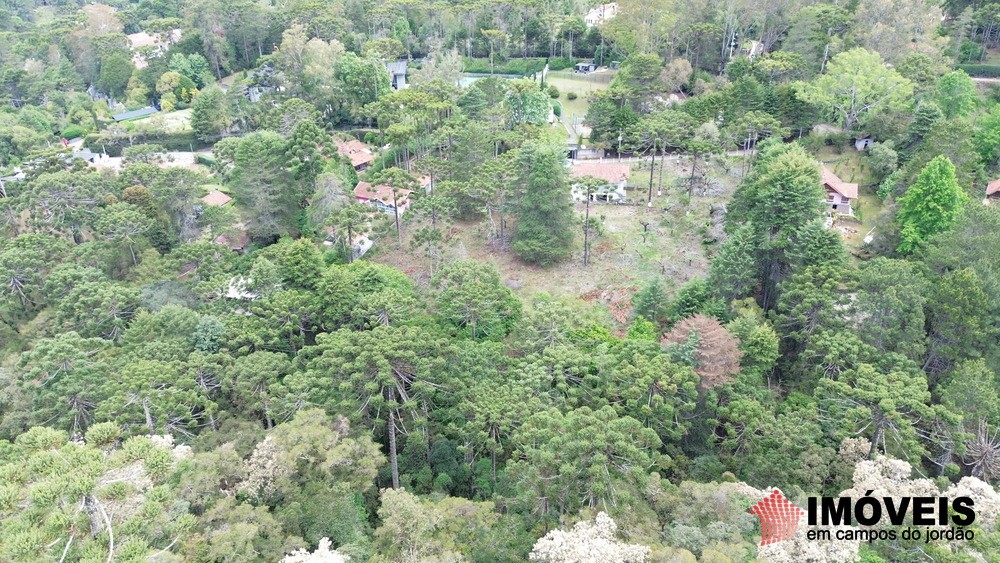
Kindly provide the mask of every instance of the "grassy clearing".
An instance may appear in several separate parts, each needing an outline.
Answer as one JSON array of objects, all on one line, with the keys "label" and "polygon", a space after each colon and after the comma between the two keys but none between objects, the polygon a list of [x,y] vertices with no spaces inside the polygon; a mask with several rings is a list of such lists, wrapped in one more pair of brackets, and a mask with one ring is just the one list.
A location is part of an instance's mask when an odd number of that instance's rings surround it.
[{"label": "grassy clearing", "polygon": [[[579,117],[585,116],[590,105],[589,96],[592,92],[607,89],[610,80],[602,76],[598,79],[598,75],[575,75],[569,71],[554,71],[547,75],[546,82],[557,87],[560,93],[558,100],[563,106],[563,116],[568,120],[570,116]],[[567,95],[570,91],[577,95],[576,100],[569,100]]]},{"label": "grassy clearing", "polygon": [[161,112],[140,120],[136,120],[137,123],[152,126],[161,131],[173,133],[179,132],[190,131],[191,129],[190,123],[192,110],[188,108],[171,112]]}]

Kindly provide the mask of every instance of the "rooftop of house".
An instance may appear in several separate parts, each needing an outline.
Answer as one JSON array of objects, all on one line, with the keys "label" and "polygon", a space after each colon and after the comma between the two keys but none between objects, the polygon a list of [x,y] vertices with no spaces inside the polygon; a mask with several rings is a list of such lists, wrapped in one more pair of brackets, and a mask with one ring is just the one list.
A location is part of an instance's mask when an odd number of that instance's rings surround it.
[{"label": "rooftop of house", "polygon": [[162,34],[152,34],[142,31],[126,35],[132,50],[144,47],[153,47],[161,45],[168,42],[175,42],[179,40],[182,33],[182,29],[172,29],[166,37]]},{"label": "rooftop of house", "polygon": [[[394,200],[393,189],[387,185],[372,185],[371,183],[362,181],[358,183],[353,192],[357,198],[368,200],[376,199],[387,205],[392,205]],[[395,200],[400,206],[404,206],[408,201],[408,197],[413,191],[405,189],[396,190]]]},{"label": "rooftop of house", "polygon": [[570,178],[582,178],[586,176],[590,176],[601,179],[613,184],[617,184],[628,179],[630,171],[630,165],[627,163],[615,162],[577,162],[572,164],[570,168]]},{"label": "rooftop of house", "polygon": [[213,190],[200,199],[208,206],[222,206],[228,204],[232,199],[230,196],[218,190]]},{"label": "rooftop of house", "polygon": [[995,179],[990,181],[987,185],[986,191],[986,195],[989,196],[993,195],[1000,191],[1000,179]]},{"label": "rooftop of house", "polygon": [[213,242],[220,245],[225,246],[234,251],[242,250],[248,246],[249,242],[249,234],[242,225],[237,225],[238,230],[234,235],[228,236],[225,234],[221,234],[216,237]]},{"label": "rooftop of house", "polygon": [[408,62],[405,60],[400,60],[396,61],[388,62],[385,65],[390,74],[406,74],[407,70]]},{"label": "rooftop of house", "polygon": [[845,182],[841,180],[838,176],[824,166],[822,167],[821,182],[825,187],[832,190],[849,199],[856,199],[858,196],[858,184]]},{"label": "rooftop of house", "polygon": [[334,141],[340,155],[350,160],[352,166],[356,167],[363,164],[368,164],[374,160],[375,156],[367,144],[355,139],[345,141]]},{"label": "rooftop of house", "polygon": [[602,4],[588,11],[587,16],[589,20],[594,18],[601,19],[614,17],[618,7],[617,3],[612,2],[610,3]]},{"label": "rooftop of house", "polygon": [[117,122],[119,122],[155,114],[158,110],[154,107],[148,106],[140,109],[129,111],[113,115],[112,118]]}]

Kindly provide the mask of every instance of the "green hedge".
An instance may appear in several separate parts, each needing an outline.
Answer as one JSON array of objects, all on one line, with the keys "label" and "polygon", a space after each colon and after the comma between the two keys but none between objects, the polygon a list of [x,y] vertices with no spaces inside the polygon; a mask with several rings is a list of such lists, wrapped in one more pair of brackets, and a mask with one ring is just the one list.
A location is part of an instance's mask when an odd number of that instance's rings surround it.
[{"label": "green hedge", "polygon": [[84,140],[84,146],[95,152],[106,150],[108,155],[114,157],[121,156],[123,149],[129,146],[139,144],[154,144],[161,145],[166,151],[188,151],[206,147],[211,145],[198,139],[192,131],[183,131],[181,132],[156,132],[144,134],[136,134],[130,143],[128,138],[113,138],[105,133],[87,135]]},{"label": "green hedge", "polygon": [[85,136],[87,132],[82,126],[74,124],[68,124],[60,133],[61,137],[68,139],[72,139]]},{"label": "green hedge", "polygon": [[[503,61],[495,59],[493,73],[498,74],[512,74],[527,76],[540,72],[544,68],[546,59],[541,57],[533,58],[519,58],[504,60]],[[490,74],[490,63],[488,58],[475,58],[463,57],[463,72]],[[554,57],[548,61],[550,70],[561,70],[574,67],[576,59],[565,57]]]},{"label": "green hedge", "polygon": [[1000,76],[1000,65],[984,64],[963,64],[957,65],[957,69],[964,70],[969,76],[974,77],[995,78]]},{"label": "green hedge", "polygon": [[579,59],[566,57],[552,57],[549,62],[549,69],[552,71],[568,69],[573,67]]},{"label": "green hedge", "polygon": [[[524,76],[530,75],[541,71],[546,61],[542,58],[528,58],[526,59],[512,59],[504,61],[494,60],[493,74],[514,74]],[[473,58],[463,57],[463,71],[470,73],[479,73],[488,74],[491,72],[489,58]]]}]

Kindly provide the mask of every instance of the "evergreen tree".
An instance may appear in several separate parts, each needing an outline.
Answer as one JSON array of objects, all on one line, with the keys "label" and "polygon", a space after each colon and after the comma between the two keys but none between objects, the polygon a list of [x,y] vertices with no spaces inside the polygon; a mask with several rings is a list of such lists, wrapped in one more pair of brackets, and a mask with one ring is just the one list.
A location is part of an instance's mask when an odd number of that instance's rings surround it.
[{"label": "evergreen tree", "polygon": [[915,183],[909,187],[904,195],[900,198],[897,219],[900,225],[901,242],[898,250],[908,255],[923,246],[931,236],[948,230],[955,222],[965,198],[957,182],[954,166],[946,156],[937,156],[927,164],[920,173]]},{"label": "evergreen tree", "polygon": [[568,256],[573,242],[573,216],[569,190],[566,184],[563,147],[551,145],[532,145],[522,148],[522,175],[526,190],[521,202],[517,225],[512,248],[517,255],[528,263],[540,265],[549,265]]}]

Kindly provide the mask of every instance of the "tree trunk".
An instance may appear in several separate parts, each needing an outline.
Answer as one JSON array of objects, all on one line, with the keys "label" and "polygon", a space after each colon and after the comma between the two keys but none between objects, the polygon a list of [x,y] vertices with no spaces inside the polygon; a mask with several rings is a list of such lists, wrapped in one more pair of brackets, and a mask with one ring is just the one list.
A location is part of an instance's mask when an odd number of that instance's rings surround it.
[{"label": "tree trunk", "polygon": [[143,399],[143,403],[142,403],[147,427],[151,435],[155,433],[155,429],[150,410],[147,401]]},{"label": "tree trunk", "polygon": [[395,188],[393,188],[394,217],[395,228],[397,233],[397,240],[398,244],[401,244],[401,234],[399,218],[399,213],[397,201],[397,196]]},{"label": "tree trunk", "polygon": [[589,211],[591,194],[591,190],[589,188],[586,193],[586,199],[584,231],[585,236],[584,245],[584,267],[588,266],[589,262]]},{"label": "tree trunk", "polygon": [[390,460],[392,480],[392,489],[399,489],[400,485],[399,480],[398,462],[397,453],[396,434],[395,411],[390,408],[388,422],[388,433]]},{"label": "tree trunk", "polygon": [[870,449],[868,453],[868,459],[873,459],[878,449],[878,443],[882,440],[884,433],[884,422],[880,420],[876,425],[874,433],[872,437]]},{"label": "tree trunk", "polygon": [[664,163],[665,165],[664,159],[665,155],[661,155],[659,172],[658,175],[658,188],[657,190],[658,196],[662,196],[662,187],[663,175]]},{"label": "tree trunk", "polygon": [[651,200],[652,196],[654,176],[655,167],[656,147],[655,141],[652,148],[651,163],[650,175],[649,179],[648,202],[648,207],[652,206]]}]

